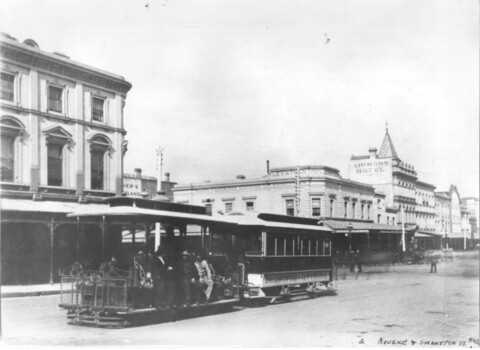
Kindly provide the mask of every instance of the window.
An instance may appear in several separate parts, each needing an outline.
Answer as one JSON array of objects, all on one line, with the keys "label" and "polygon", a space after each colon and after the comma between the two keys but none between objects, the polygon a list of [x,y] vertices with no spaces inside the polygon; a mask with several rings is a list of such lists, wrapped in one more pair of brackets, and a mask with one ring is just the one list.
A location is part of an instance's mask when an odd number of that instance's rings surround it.
[{"label": "window", "polygon": [[48,145],[48,186],[62,186],[63,180],[63,166],[62,157],[63,145],[52,143]]},{"label": "window", "polygon": [[390,217],[387,216],[387,225],[390,225]]},{"label": "window", "polygon": [[377,223],[380,223],[381,219],[381,214],[377,214]]},{"label": "window", "polygon": [[51,111],[57,112],[61,113],[63,110],[62,105],[62,101],[63,89],[59,87],[53,86],[49,86],[48,89],[48,109]]},{"label": "window", "polygon": [[293,216],[295,215],[294,200],[295,199],[287,199],[286,201],[285,199],[286,211],[286,215]]},{"label": "window", "polygon": [[1,141],[1,160],[0,177],[0,181],[4,181],[13,182],[14,178],[14,144],[15,138],[13,137],[2,136]]},{"label": "window", "polygon": [[92,97],[92,120],[102,122],[104,121],[104,101],[106,100],[102,99],[104,98]]},{"label": "window", "polygon": [[1,75],[1,99],[14,102],[14,83],[15,77],[14,75],[2,72]]},{"label": "window", "polygon": [[212,213],[212,204],[210,203],[206,204],[205,205],[206,211],[206,215],[210,215],[211,217]]},{"label": "window", "polygon": [[352,203],[352,218],[355,218],[355,213],[356,203]]},{"label": "window", "polygon": [[253,211],[254,209],[254,203],[253,201],[250,201],[246,202],[246,210],[249,211]]},{"label": "window", "polygon": [[395,218],[392,218],[392,225],[395,225]]},{"label": "window", "polygon": [[312,203],[311,201],[312,209],[312,217],[318,217],[321,215],[320,198],[312,198]]},{"label": "window", "polygon": [[333,217],[334,215],[334,205],[335,201],[334,199],[330,199],[330,217]]},{"label": "window", "polygon": [[104,151],[100,150],[92,150],[91,155],[91,189],[104,190]]},{"label": "window", "polygon": [[346,200],[344,203],[344,218],[347,218],[348,212],[348,203]]},{"label": "window", "polygon": [[233,203],[231,202],[226,202],[225,205],[225,212],[227,213],[232,212],[233,208]]},{"label": "window", "polygon": [[364,204],[361,204],[361,219],[364,219],[364,211],[365,207]]}]

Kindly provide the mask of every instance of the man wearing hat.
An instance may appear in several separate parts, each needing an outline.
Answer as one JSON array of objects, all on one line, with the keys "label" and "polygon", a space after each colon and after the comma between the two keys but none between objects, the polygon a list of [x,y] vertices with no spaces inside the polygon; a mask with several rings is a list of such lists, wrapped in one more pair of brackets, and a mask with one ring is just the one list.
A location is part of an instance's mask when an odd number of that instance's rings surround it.
[{"label": "man wearing hat", "polygon": [[195,267],[193,263],[191,254],[186,250],[182,254],[181,269],[182,275],[183,297],[183,306],[188,306],[191,302],[191,288],[195,286],[192,280],[194,281],[196,276],[195,271],[196,273]]}]

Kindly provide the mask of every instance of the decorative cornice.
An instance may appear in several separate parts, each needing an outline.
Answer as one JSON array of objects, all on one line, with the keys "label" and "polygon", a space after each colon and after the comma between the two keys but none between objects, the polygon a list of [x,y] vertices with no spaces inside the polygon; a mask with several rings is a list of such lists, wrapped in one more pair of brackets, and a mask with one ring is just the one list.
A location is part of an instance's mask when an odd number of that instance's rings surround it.
[{"label": "decorative cornice", "polygon": [[75,81],[81,81],[85,83],[105,88],[114,91],[119,92],[125,95],[131,89],[132,85],[121,77],[98,70],[65,58],[58,57],[52,54],[33,49],[25,45],[12,42],[12,43],[2,40],[0,45],[1,55],[4,60],[8,60],[28,67],[32,67],[58,75],[69,78]]},{"label": "decorative cornice", "polygon": [[77,119],[63,116],[56,115],[32,109],[0,103],[0,107],[6,109],[12,110],[18,113],[30,114],[49,119],[62,122],[66,124],[70,123],[75,124],[79,124],[96,129],[100,129],[106,132],[118,132],[124,135],[127,133],[125,129],[108,126]]}]

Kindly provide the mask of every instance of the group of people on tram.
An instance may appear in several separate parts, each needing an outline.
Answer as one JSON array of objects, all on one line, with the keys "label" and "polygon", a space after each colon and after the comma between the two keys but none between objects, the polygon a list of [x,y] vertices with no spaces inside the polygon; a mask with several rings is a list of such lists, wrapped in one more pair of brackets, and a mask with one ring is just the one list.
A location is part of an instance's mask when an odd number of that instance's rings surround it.
[{"label": "group of people on tram", "polygon": [[198,252],[192,253],[186,250],[181,253],[181,258],[175,257],[171,250],[166,247],[158,247],[155,253],[146,255],[143,251],[139,251],[134,258],[134,274],[133,278],[134,296],[133,304],[139,306],[144,303],[148,305],[163,309],[167,309],[176,306],[186,306],[212,302],[213,298],[212,292],[214,287],[214,279],[215,271],[212,265],[208,260],[206,254]]}]

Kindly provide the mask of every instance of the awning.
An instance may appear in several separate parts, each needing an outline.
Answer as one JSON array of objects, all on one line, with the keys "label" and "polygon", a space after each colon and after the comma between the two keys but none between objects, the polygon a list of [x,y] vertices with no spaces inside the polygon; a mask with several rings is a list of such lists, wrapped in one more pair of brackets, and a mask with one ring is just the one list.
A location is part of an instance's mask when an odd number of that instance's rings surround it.
[{"label": "awning", "polygon": [[367,233],[373,231],[378,231],[390,233],[401,233],[401,227],[392,225],[373,223],[349,221],[327,219],[322,222],[338,233],[349,233],[350,231],[349,227],[351,224],[351,233]]},{"label": "awning", "polygon": [[28,212],[61,213],[81,212],[86,210],[95,212],[108,207],[104,204],[81,204],[73,202],[49,201],[34,201],[30,199],[22,199],[0,198],[0,209],[3,211]]}]

